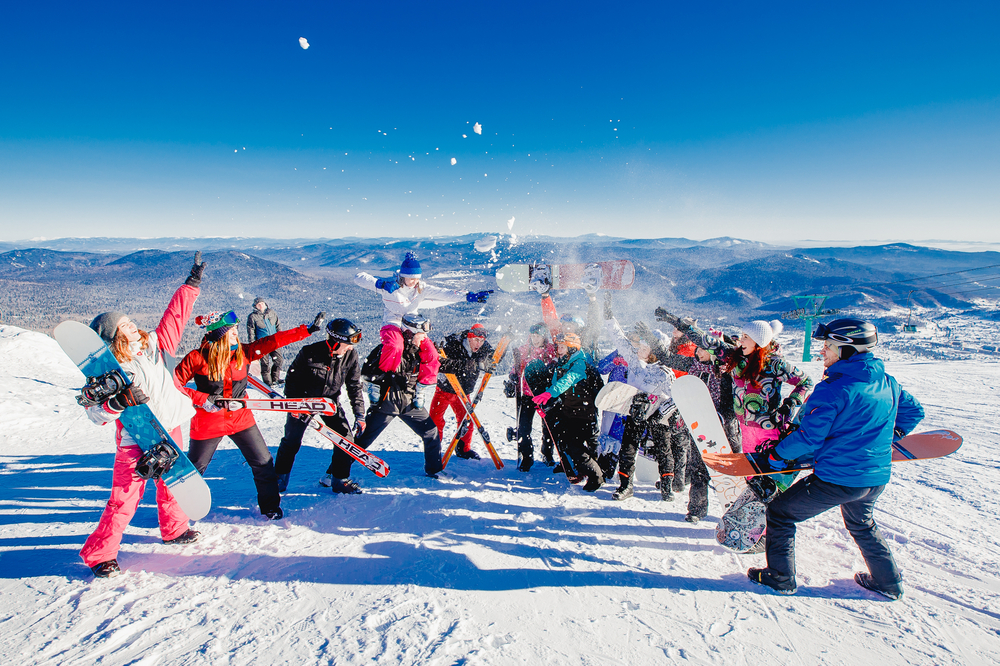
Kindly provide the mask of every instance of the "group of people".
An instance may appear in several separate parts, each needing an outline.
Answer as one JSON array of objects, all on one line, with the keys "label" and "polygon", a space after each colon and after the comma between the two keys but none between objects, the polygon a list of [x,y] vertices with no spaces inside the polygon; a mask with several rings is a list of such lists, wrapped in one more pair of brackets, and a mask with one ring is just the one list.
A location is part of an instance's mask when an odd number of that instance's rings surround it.
[{"label": "group of people", "polygon": [[[924,414],[918,403],[893,380],[869,351],[878,340],[873,325],[859,320],[838,320],[816,331],[824,342],[825,378],[811,397],[812,380],[781,355],[777,340],[781,322],[752,321],[735,339],[657,307],[655,318],[674,327],[670,336],[639,321],[627,331],[616,321],[607,298],[602,312],[594,284],[585,285],[589,301],[587,321],[572,315],[559,316],[545,280],[534,280],[531,287],[541,293],[541,321],[531,327],[525,343],[516,348],[504,394],[515,400],[516,420],[507,437],[517,442],[519,471],[530,472],[534,463],[534,416],[540,415],[541,459],[591,492],[617,477],[613,500],[624,501],[634,493],[636,458],[640,450],[656,459],[663,501],[690,485],[687,520],[697,522],[707,515],[709,474],[670,395],[672,380],[687,372],[706,383],[734,451],[769,451],[773,462],[807,456],[816,459],[816,470],[768,505],[767,568],[749,570],[749,579],[784,593],[795,591],[794,524],[838,505],[872,572],[857,576],[858,583],[894,599],[902,594],[901,577],[872,517],[873,505],[888,480],[892,439],[910,431]],[[324,329],[325,314],[320,312],[312,323],[281,332],[276,314],[259,298],[246,324],[251,342],[240,343],[235,312],[215,313],[195,319],[206,331],[200,345],[169,372],[163,354],[174,354],[197,297],[205,268],[198,252],[189,277],[175,293],[155,331],[143,332],[122,312],[98,315],[90,326],[103,338],[134,382],[121,393],[87,411],[99,425],[113,421],[129,406],[147,403],[180,446],[180,425],[192,420],[188,457],[203,474],[223,437],[231,438],[251,467],[261,513],[272,520],[284,516],[280,506],[307,423],[290,413],[274,461],[249,409],[241,409],[250,363],[258,359],[267,385],[280,383],[281,349]],[[459,302],[484,303],[491,291],[462,292],[425,284],[417,257],[408,252],[395,276],[383,279],[359,272],[354,284],[380,294],[385,311],[378,344],[363,362],[355,349],[363,332],[349,319],[335,319],[326,324],[326,339],[304,346],[287,371],[286,397],[329,397],[338,406],[336,415],[320,417],[331,429],[366,450],[397,416],[423,441],[425,474],[434,478],[442,471],[441,436],[449,407],[460,423],[466,415],[465,404],[445,375],[454,375],[465,394],[471,394],[494,352],[483,324],[474,324],[434,345],[429,321],[420,311]],[[135,511],[145,483],[134,471],[141,451],[118,422],[113,492],[98,526],[80,553],[98,577],[117,575],[120,537]],[[161,480],[156,480],[158,515],[164,544],[187,544],[199,538]],[[336,493],[357,494],[363,490],[351,477],[353,458],[337,446],[321,483]],[[596,400],[604,375],[627,384],[636,391],[627,414],[599,413]],[[470,428],[461,436],[456,456],[477,459]],[[605,335],[615,345],[610,355],[599,354],[597,346]],[[352,425],[338,399],[344,389],[354,416]],[[808,399],[797,430],[789,424]]]}]

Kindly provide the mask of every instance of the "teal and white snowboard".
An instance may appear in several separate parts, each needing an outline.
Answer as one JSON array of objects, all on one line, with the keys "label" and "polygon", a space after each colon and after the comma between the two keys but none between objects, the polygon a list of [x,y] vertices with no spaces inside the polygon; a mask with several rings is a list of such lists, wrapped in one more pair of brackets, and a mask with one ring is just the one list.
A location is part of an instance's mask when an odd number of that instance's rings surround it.
[{"label": "teal and white snowboard", "polygon": [[[145,453],[158,446],[175,459],[169,468],[159,476],[171,491],[179,505],[189,519],[196,520],[203,518],[211,509],[211,495],[209,487],[177,443],[172,438],[147,405],[139,405],[125,408],[120,417],[120,422]],[[80,322],[67,321],[58,325],[54,331],[54,337],[63,350],[82,372],[89,382],[94,378],[101,377],[113,372],[131,381],[111,351],[96,332]]]}]

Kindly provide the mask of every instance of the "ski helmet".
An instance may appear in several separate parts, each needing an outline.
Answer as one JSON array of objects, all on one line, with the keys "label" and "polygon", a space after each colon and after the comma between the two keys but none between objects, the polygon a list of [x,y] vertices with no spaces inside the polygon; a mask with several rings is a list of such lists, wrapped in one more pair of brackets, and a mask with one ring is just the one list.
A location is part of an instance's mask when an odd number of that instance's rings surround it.
[{"label": "ski helmet", "polygon": [[329,339],[336,342],[354,345],[358,344],[362,339],[362,331],[354,323],[344,318],[332,319],[327,325],[326,328]]},{"label": "ski helmet", "polygon": [[408,313],[402,316],[401,325],[404,332],[408,332],[414,335],[421,332],[426,333],[430,332],[431,326],[430,321],[425,317],[418,313]]},{"label": "ski helmet", "polygon": [[572,323],[576,326],[578,331],[583,329],[585,327],[585,323],[581,317],[568,314],[564,314],[559,320],[563,323]]},{"label": "ski helmet", "polygon": [[869,322],[855,318],[836,319],[828,324],[819,324],[813,336],[816,339],[827,341],[838,348],[840,360],[845,360],[857,353],[865,353],[877,345],[878,340],[876,327]]},{"label": "ski helmet", "polygon": [[581,349],[582,344],[579,336],[574,333],[560,333],[555,336],[555,342],[558,344],[563,344],[570,348]]},{"label": "ski helmet", "polygon": [[530,327],[530,334],[535,334],[540,335],[547,339],[549,331],[547,326],[543,323],[536,323]]}]

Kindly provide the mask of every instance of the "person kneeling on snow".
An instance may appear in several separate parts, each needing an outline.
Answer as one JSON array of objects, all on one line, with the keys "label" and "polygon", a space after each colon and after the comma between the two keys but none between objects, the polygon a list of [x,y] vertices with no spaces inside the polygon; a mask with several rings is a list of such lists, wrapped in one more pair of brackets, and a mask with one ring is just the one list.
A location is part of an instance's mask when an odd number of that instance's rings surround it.
[{"label": "person kneeling on snow", "polygon": [[[79,556],[98,578],[114,577],[121,573],[117,557],[123,533],[134,514],[143,495],[146,481],[137,475],[135,470],[143,452],[118,420],[126,407],[147,404],[178,446],[182,447],[181,426],[196,414],[190,400],[175,385],[170,371],[164,363],[164,354],[174,355],[199,293],[201,280],[206,266],[198,251],[189,277],[175,292],[154,332],[141,331],[125,314],[108,312],[97,316],[90,325],[108,346],[132,381],[132,385],[102,404],[87,407],[88,418],[99,425],[116,421],[116,448],[111,495],[97,527],[84,544]],[[197,540],[200,533],[189,528],[190,522],[161,478],[155,480],[158,523],[164,544],[187,544]]]},{"label": "person kneeling on snow", "polygon": [[556,443],[572,460],[579,474],[588,478],[584,491],[593,492],[600,488],[604,481],[602,470],[591,454],[597,450],[598,442],[597,409],[594,403],[596,393],[588,375],[588,364],[585,352],[581,351],[580,337],[574,333],[560,333],[554,338],[559,359],[554,369],[553,379],[549,387],[533,399],[534,403],[541,407],[554,399],[560,399],[547,412]]},{"label": "person kneeling on snow", "polygon": [[[466,408],[445,375],[454,374],[465,393],[472,399],[479,374],[487,370],[494,350],[487,340],[487,332],[483,324],[477,323],[463,333],[447,336],[441,347],[444,357],[441,358],[436,390],[430,408],[430,416],[442,434],[444,430],[445,412],[450,407],[456,418],[458,424],[466,417]],[[454,454],[459,458],[479,460],[480,456],[470,447],[474,429],[468,426]]]},{"label": "person kneeling on snow", "polygon": [[[348,319],[339,318],[330,321],[326,326],[327,340],[303,346],[287,372],[285,396],[289,398],[305,398],[328,397],[337,407],[337,414],[319,417],[333,430],[353,442],[352,432],[340,401],[341,389],[346,388],[354,417],[354,433],[359,434],[365,430],[365,406],[361,375],[361,365],[355,347],[362,339],[362,330]],[[282,493],[286,491],[292,467],[308,422],[291,413],[286,418],[284,433],[275,458],[275,471],[278,476],[278,490]],[[332,474],[336,458],[334,456],[324,477],[320,478],[320,484],[329,488],[333,479]]]},{"label": "person kneeling on snow", "polygon": [[855,582],[894,601],[903,595],[902,577],[891,553],[873,518],[874,505],[891,477],[892,441],[908,434],[925,415],[920,403],[902,388],[869,351],[877,344],[877,331],[871,323],[859,319],[847,318],[819,325],[813,337],[824,341],[823,357],[827,375],[804,404],[800,428],[779,442],[770,455],[771,466],[781,470],[789,459],[814,458],[814,472],[778,496],[767,507],[766,547],[767,567],[748,569],[749,579],[785,595],[796,591],[794,555],[795,525],[840,505],[845,525],[859,547],[871,573],[855,573]]},{"label": "person kneeling on snow", "polygon": [[[429,361],[425,361],[422,347],[430,330],[430,322],[420,314],[406,314],[401,319],[404,347],[398,356],[384,344],[375,347],[367,358],[361,370],[362,378],[368,382],[369,407],[365,417],[366,427],[354,443],[366,450],[397,416],[423,440],[425,473],[433,479],[442,470],[440,433],[427,411],[439,368],[437,352]],[[339,448],[335,448],[330,469],[332,476],[331,490],[336,493],[359,494],[363,491],[349,476],[354,459]],[[430,377],[430,382],[423,382],[423,377]]]}]

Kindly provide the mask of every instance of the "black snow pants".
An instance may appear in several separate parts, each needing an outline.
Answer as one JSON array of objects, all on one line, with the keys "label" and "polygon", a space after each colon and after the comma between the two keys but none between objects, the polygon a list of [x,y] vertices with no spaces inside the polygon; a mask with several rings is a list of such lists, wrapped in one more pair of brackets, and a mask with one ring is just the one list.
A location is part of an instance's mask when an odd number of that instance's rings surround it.
[{"label": "black snow pants", "polygon": [[661,481],[661,485],[665,483],[672,487],[675,467],[669,427],[659,422],[660,415],[657,411],[649,420],[643,420],[641,412],[633,409],[633,413],[625,422],[618,467],[622,487],[634,476],[637,452],[644,435],[647,439],[647,451],[655,454]]},{"label": "black snow pants", "polygon": [[[354,441],[358,446],[366,450],[395,418],[399,418],[416,434],[423,440],[425,464],[425,474],[434,475],[442,470],[441,459],[441,440],[439,431],[425,408],[416,409],[410,404],[401,414],[390,414],[379,411],[377,406],[370,407],[365,418],[366,424],[365,431]],[[336,479],[348,479],[354,459],[340,448],[335,447],[331,464],[328,472]]]},{"label": "black snow pants", "polygon": [[597,449],[599,433],[596,410],[584,413],[573,410],[556,409],[549,412],[547,418],[553,431],[553,435],[562,453],[570,458],[578,474],[589,477],[588,486],[596,490],[603,482],[603,474],[594,456]]},{"label": "black snow pants", "polygon": [[[245,430],[229,435],[230,439],[234,442],[251,468],[257,492],[258,505],[262,514],[274,513],[280,506],[280,496],[272,457],[258,426],[255,424]],[[203,476],[223,436],[204,440],[190,439],[188,457],[197,469]]]},{"label": "black snow pants", "polygon": [[268,354],[265,354],[259,358],[261,370],[262,379],[265,384],[272,387],[278,384],[280,377],[280,373],[283,363],[283,357],[280,351],[276,349]]},{"label": "black snow pants", "polygon": [[795,577],[794,544],[796,524],[814,517],[833,507],[840,506],[845,525],[860,549],[875,582],[881,589],[892,589],[901,585],[901,576],[888,546],[873,518],[874,504],[886,486],[864,487],[847,487],[823,481],[814,473],[794,485],[771,502],[767,508],[766,551],[768,568],[779,576]]},{"label": "black snow pants", "polygon": [[690,447],[687,462],[687,477],[690,482],[689,499],[687,514],[702,518],[706,517],[708,508],[708,490],[710,478],[707,467],[703,461],[697,445],[693,439],[689,437]]},{"label": "black snow pants", "polygon": [[[517,446],[523,465],[526,461],[529,468],[534,459],[534,448],[532,433],[536,410],[529,396],[516,396],[517,425],[516,434]],[[553,460],[553,447],[548,431],[542,423],[542,443],[541,452],[544,459]]]},{"label": "black snow pants", "polygon": [[[292,469],[296,455],[300,449],[303,436],[308,424],[290,413],[286,419],[284,434],[275,457],[275,473],[280,474],[289,474]],[[313,418],[321,418],[326,425],[338,433],[353,441],[349,424],[342,410],[338,410],[337,415],[329,415],[313,416]],[[332,473],[335,458],[332,458],[326,473]],[[334,451],[339,449],[335,446]]]}]

